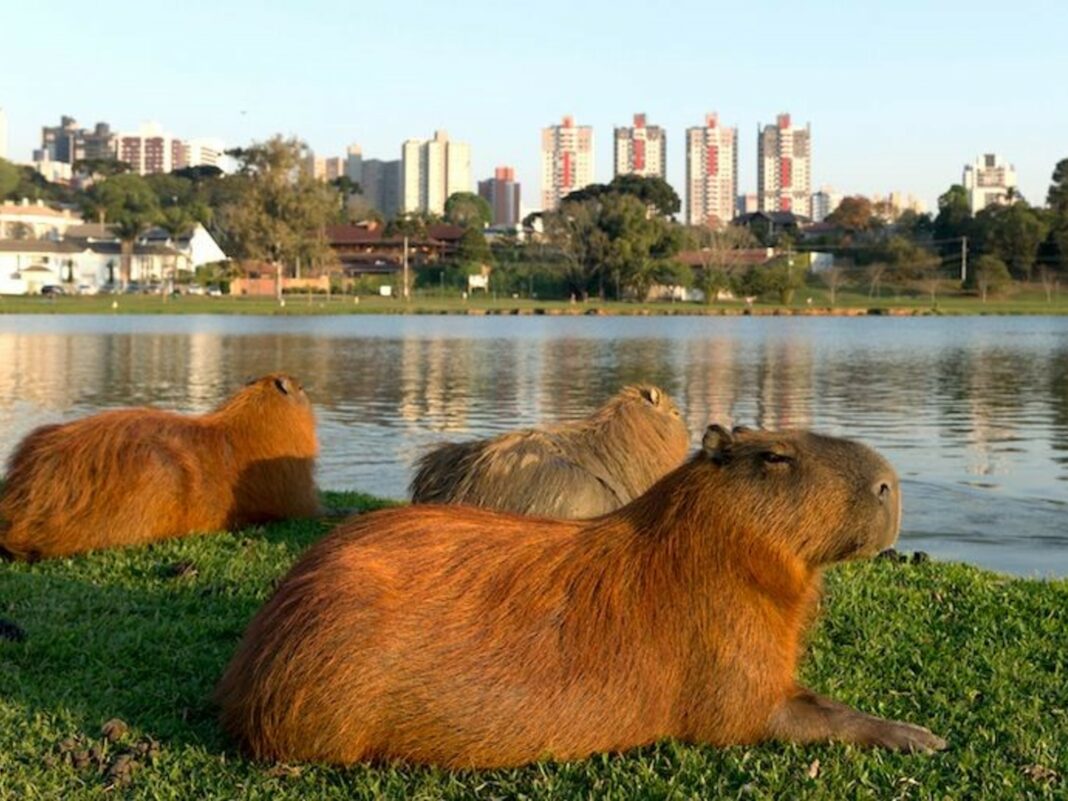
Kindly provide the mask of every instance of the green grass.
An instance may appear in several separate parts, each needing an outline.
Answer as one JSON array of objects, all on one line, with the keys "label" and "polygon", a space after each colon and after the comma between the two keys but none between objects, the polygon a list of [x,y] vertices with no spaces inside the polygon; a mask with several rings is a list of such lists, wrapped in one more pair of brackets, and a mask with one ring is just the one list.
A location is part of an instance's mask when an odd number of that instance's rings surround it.
[{"label": "green grass", "polygon": [[[741,314],[749,310],[743,301],[729,301],[712,304],[660,301],[643,303],[594,300],[572,304],[568,301],[499,298],[478,294],[467,300],[452,295],[441,297],[434,294],[417,295],[409,302],[375,296],[361,296],[357,304],[351,296],[287,296],[284,308],[273,298],[183,296],[178,298],[140,295],[66,297],[0,296],[0,314],[30,313],[51,314],[256,314],[261,315],[416,314],[575,314],[595,313],[627,315],[664,314],[668,315]],[[878,298],[851,291],[838,292],[834,311],[879,309],[921,314],[977,315],[982,314],[1068,314],[1068,293],[1058,293],[1049,303],[1040,288],[1020,286],[1005,298],[991,298],[985,303],[971,295],[948,289],[938,294],[933,304],[929,294],[884,291]],[[821,287],[803,287],[788,305],[766,302],[756,302],[751,311],[756,314],[827,312],[832,308],[827,290]]]},{"label": "green grass", "polygon": [[[667,742],[628,753],[563,764],[541,764],[517,770],[457,773],[401,766],[336,769],[302,765],[283,768],[249,762],[234,751],[218,728],[209,695],[248,621],[299,552],[329,529],[326,523],[299,522],[31,565],[0,564],[0,616],[18,622],[28,634],[24,643],[0,641],[0,799],[155,799],[570,798],[921,799],[1068,798],[1068,582],[1013,579],[957,564],[860,563],[831,570],[823,617],[814,632],[803,678],[818,690],[871,712],[921,723],[950,740],[950,751],[933,756],[913,756],[861,750],[838,745],[734,747],[722,750]],[[158,755],[138,757],[129,784],[111,787],[105,772],[116,756],[148,738],[159,742]],[[132,730],[117,743],[102,745],[100,726],[113,717],[125,721]],[[90,764],[75,768],[58,746],[70,737],[77,750],[99,747]],[[334,494],[328,503],[368,509],[381,504],[368,496]],[[171,567],[190,562],[196,570],[175,578]]]}]

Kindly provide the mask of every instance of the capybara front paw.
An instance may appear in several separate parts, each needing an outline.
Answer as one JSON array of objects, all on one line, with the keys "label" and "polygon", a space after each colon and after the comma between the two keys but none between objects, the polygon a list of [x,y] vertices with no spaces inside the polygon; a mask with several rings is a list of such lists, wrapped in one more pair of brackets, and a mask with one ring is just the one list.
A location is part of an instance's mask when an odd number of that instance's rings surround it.
[{"label": "capybara front paw", "polygon": [[896,751],[903,751],[928,754],[945,749],[947,745],[946,741],[925,728],[917,725],[896,721],[881,721],[870,733],[870,744]]}]

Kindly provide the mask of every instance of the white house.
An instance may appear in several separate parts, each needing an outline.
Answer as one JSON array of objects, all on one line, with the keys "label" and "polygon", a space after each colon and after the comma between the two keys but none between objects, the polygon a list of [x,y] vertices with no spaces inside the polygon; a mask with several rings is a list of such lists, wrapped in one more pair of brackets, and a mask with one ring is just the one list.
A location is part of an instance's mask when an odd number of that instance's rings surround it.
[{"label": "white house", "polygon": [[208,264],[228,260],[227,256],[207,229],[201,223],[196,223],[189,233],[178,237],[173,237],[161,228],[150,229],[139,239],[139,243],[147,245],[160,245],[178,250],[184,261],[181,269],[194,270],[198,267]]},{"label": "white house", "polygon": [[[120,242],[106,242],[28,240],[0,240],[0,294],[38,294],[45,285],[59,285],[72,292],[82,285],[97,289],[119,285],[121,259]],[[182,257],[178,250],[164,246],[135,244],[131,260],[130,281],[142,284],[157,284],[171,278]]]},{"label": "white house", "polygon": [[80,218],[69,210],[58,210],[44,204],[42,200],[32,201],[25,198],[18,202],[0,202],[0,239],[57,239],[63,237],[69,228],[80,223]]}]

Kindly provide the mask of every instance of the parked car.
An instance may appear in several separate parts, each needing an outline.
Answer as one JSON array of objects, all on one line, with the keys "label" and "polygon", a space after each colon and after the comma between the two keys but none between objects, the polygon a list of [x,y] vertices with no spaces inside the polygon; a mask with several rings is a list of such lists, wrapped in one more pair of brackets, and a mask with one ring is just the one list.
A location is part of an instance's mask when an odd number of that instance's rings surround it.
[{"label": "parked car", "polygon": [[97,286],[83,283],[78,285],[75,292],[79,295],[96,295],[101,291]]},{"label": "parked car", "polygon": [[205,294],[205,288],[199,285],[195,285],[191,284],[186,289],[186,294],[191,295],[200,296]]},{"label": "parked car", "polygon": [[141,285],[136,282],[131,282],[126,285],[125,294],[141,294],[143,290]]},{"label": "parked car", "polygon": [[216,286],[208,287],[208,295],[212,297],[221,297],[223,294],[221,288]]},{"label": "parked car", "polygon": [[62,296],[66,294],[64,288],[58,285],[46,285],[41,288],[40,294],[43,296],[55,297],[56,296]]}]

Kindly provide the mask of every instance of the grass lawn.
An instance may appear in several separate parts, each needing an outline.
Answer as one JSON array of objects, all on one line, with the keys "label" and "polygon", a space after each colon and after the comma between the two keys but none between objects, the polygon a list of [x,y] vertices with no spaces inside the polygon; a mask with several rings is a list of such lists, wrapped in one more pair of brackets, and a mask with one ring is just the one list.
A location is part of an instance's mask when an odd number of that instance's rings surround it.
[{"label": "grass lawn", "polygon": [[[184,296],[176,298],[143,295],[50,297],[30,296],[0,296],[0,314],[30,313],[51,314],[244,314],[274,315],[391,314],[576,314],[595,313],[627,315],[664,314],[670,315],[741,314],[749,309],[743,301],[726,301],[713,304],[661,301],[642,303],[632,302],[596,301],[572,304],[568,301],[500,298],[478,294],[466,301],[458,296],[417,295],[409,302],[375,296],[361,296],[357,304],[351,296],[287,296],[284,307],[272,298]],[[833,310],[841,314],[847,310],[897,310],[919,314],[1068,314],[1068,293],[1057,293],[1049,303],[1040,288],[1017,288],[1011,295],[982,302],[974,296],[948,290],[937,295],[934,304],[928,294],[893,294],[887,291],[877,298],[863,293],[839,291]],[[789,305],[758,301],[750,310],[755,314],[798,313],[826,313],[833,309],[827,289],[813,286],[800,288]]]},{"label": "grass lawn", "polygon": [[[24,642],[0,640],[0,799],[142,798],[147,799],[577,798],[916,799],[1067,798],[1068,788],[1068,581],[1024,581],[949,563],[898,564],[885,561],[846,565],[830,572],[824,616],[815,630],[803,677],[816,689],[873,713],[922,723],[950,741],[950,751],[927,757],[866,751],[837,745],[736,747],[723,750],[666,742],[631,753],[506,771],[458,773],[400,767],[336,769],[302,765],[276,766],[252,763],[235,752],[218,729],[209,694],[250,618],[300,551],[328,530],[325,523],[299,522],[31,565],[0,564],[0,617],[17,622],[27,632]],[[365,496],[332,494],[329,503],[370,508],[380,503]],[[117,717],[130,727],[112,743],[100,737],[102,724]]]}]

